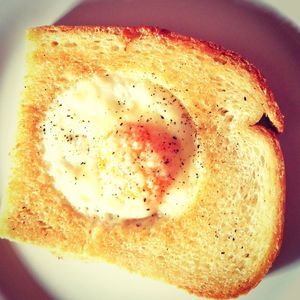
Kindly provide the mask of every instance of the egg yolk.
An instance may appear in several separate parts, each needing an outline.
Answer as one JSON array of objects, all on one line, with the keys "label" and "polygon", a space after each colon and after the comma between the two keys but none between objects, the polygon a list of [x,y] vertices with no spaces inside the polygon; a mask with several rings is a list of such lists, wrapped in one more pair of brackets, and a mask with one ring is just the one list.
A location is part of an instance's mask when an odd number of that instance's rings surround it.
[{"label": "egg yolk", "polygon": [[[128,206],[128,201],[132,202],[133,207],[146,210],[147,215],[153,213],[157,210],[157,206],[161,203],[164,195],[168,190],[174,180],[182,162],[180,158],[180,143],[176,136],[172,136],[162,128],[154,125],[127,122],[129,123],[121,123],[117,129],[109,133],[106,139],[106,143],[100,151],[99,161],[100,171],[100,176],[105,184],[103,187],[103,196],[113,196],[118,204]],[[140,205],[141,201],[143,206]]]}]

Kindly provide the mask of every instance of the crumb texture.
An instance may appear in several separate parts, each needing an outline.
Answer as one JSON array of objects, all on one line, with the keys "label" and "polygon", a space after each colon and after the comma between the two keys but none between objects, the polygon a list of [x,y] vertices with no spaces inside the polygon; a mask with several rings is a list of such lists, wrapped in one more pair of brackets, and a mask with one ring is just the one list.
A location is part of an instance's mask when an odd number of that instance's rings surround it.
[{"label": "crumb texture", "polygon": [[[28,30],[28,68],[20,110],[16,145],[12,154],[14,165],[1,215],[0,235],[13,240],[32,243],[45,247],[61,255],[73,255],[87,259],[102,259],[143,275],[159,279],[201,296],[220,298],[234,297],[247,292],[258,284],[270,267],[279,250],[282,236],[285,178],[283,160],[278,140],[274,133],[260,124],[262,116],[267,116],[278,132],[283,132],[283,118],[271,92],[261,74],[254,67],[239,56],[212,44],[153,28],[75,27],[62,27],[48,26]],[[133,218],[116,222],[114,215],[103,217],[78,211],[55,186],[55,180],[49,173],[49,163],[43,158],[45,150],[43,144],[45,117],[54,100],[81,80],[88,80],[95,75],[103,79],[108,74],[124,74],[129,77],[138,76],[167,91],[184,109],[183,117],[193,124],[193,145],[148,125],[121,121],[117,131],[112,130],[104,146],[99,151],[98,163],[104,176],[111,172],[115,173],[115,178],[123,177],[132,165],[134,169],[134,180],[115,193],[142,194],[150,212],[145,218]],[[153,208],[166,192],[182,166],[182,161],[175,153],[189,148],[196,155],[190,157],[189,166],[195,166],[193,192],[184,196],[191,200],[189,206],[176,215],[151,214]],[[106,148],[119,153],[117,164],[107,158]],[[133,185],[141,178],[149,180],[138,186]],[[126,150],[131,144],[133,150],[129,156]]]}]

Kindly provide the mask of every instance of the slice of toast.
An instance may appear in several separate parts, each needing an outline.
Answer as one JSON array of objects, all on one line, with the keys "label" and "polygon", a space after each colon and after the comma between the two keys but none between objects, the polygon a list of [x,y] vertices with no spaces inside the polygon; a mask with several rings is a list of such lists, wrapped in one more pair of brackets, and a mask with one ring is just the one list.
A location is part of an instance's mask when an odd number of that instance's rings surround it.
[{"label": "slice of toast", "polygon": [[[16,143],[12,155],[14,165],[1,211],[0,228],[1,237],[42,246],[61,256],[70,255],[85,259],[101,259],[140,274],[165,281],[197,295],[218,298],[236,297],[255,287],[267,272],[278,253],[281,244],[284,218],[285,176],[283,159],[276,133],[284,131],[283,117],[265,80],[257,69],[238,55],[213,44],[155,28],[79,27],[46,26],[32,29],[27,32],[28,46],[28,68],[20,110]],[[126,101],[126,89],[142,86],[132,103],[147,115],[152,108],[151,99],[159,89],[166,107],[153,126],[159,126],[168,119],[168,128],[174,126],[168,112],[175,106],[174,114],[178,120],[187,120],[175,129],[190,128],[192,137],[179,139],[180,151],[172,140],[178,140],[177,136],[168,136],[156,129],[151,133],[143,127],[131,127],[129,120],[136,118],[132,111],[125,131],[114,130],[114,136],[121,140],[120,145],[108,138],[105,145],[99,138],[100,150],[106,161],[95,159],[95,168],[105,168],[106,180],[91,175],[84,188],[65,191],[69,184],[59,172],[54,171],[51,156],[55,152],[62,159],[56,146],[62,135],[48,141],[46,132],[58,133],[54,127],[48,128],[57,118],[53,109],[55,102],[57,108],[86,101],[78,110],[87,110],[87,115],[96,110],[94,118],[98,116],[99,132],[107,127],[103,112],[110,111],[105,107],[105,92],[109,93],[123,83],[122,101]],[[139,213],[142,206],[129,207],[124,194],[118,194],[115,201],[108,201],[108,211],[103,214],[98,212],[98,202],[107,201],[99,196],[92,212],[84,210],[73,201],[82,190],[88,195],[95,185],[104,193],[118,187],[115,182],[136,182],[135,195],[144,193],[144,185],[125,176],[132,166],[134,173],[143,172],[142,178],[152,180],[152,187],[146,192],[151,201],[144,200],[149,207],[145,215]],[[92,81],[98,101],[104,101],[104,109],[88,105],[92,88],[76,98],[83,90],[77,86]],[[164,165],[180,163],[180,167],[164,167],[160,159],[156,165],[152,152],[164,158]],[[87,130],[84,120],[78,119],[72,126]],[[190,149],[189,163],[184,165],[183,157],[186,149]],[[189,175],[186,182],[175,179],[186,171]],[[272,126],[268,128],[260,121],[266,118]],[[93,155],[78,153],[74,159],[84,155],[89,160]],[[148,110],[140,104],[149,100]],[[129,153],[129,164],[124,163],[124,157]],[[99,81],[108,85],[99,90]],[[108,101],[118,101],[113,93]],[[89,145],[78,149],[90,151]],[[163,137],[162,145],[154,141]],[[123,111],[117,118],[128,116]],[[190,169],[196,177],[191,179]],[[111,76],[112,82],[104,81]],[[148,86],[150,95],[145,92]],[[73,116],[65,114],[66,119]],[[87,163],[82,160],[78,165]],[[146,157],[141,160],[141,153]]]}]

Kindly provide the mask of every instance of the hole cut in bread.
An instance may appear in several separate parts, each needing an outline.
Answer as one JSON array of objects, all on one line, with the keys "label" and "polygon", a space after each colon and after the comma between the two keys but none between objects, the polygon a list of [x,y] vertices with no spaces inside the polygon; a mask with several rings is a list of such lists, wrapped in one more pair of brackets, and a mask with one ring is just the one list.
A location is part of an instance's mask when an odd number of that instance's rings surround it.
[{"label": "hole cut in bread", "polygon": [[[261,73],[252,65],[238,55],[213,44],[152,27],[125,28],[115,27],[87,27],[45,26],[28,30],[27,74],[25,78],[15,146],[11,156],[14,164],[1,212],[0,237],[45,247],[59,256],[73,256],[83,259],[99,259],[116,264],[130,271],[167,282],[196,295],[217,298],[235,297],[247,292],[258,284],[271,266],[280,249],[284,218],[285,174],[282,153],[275,132],[282,133],[284,126],[283,117],[271,91]],[[176,137],[181,149],[190,149],[188,163],[172,172],[166,171],[165,177],[179,179],[164,185],[154,184],[153,189],[164,187],[164,193],[152,193],[163,196],[148,215],[120,216],[114,209],[103,214],[98,213],[103,207],[96,207],[93,214],[77,208],[73,201],[81,190],[84,195],[93,195],[80,200],[89,203],[106,203],[109,207],[118,205],[108,197],[101,197],[98,187],[119,182],[121,187],[126,187],[126,176],[116,176],[109,168],[120,174],[125,174],[129,169],[120,173],[117,166],[131,165],[123,163],[134,147],[144,148],[144,160],[132,155],[128,157],[140,168],[149,164],[139,181],[163,177],[161,173],[155,177],[163,160],[153,154],[146,156],[152,151],[163,154],[163,159],[171,161],[167,149],[160,152],[142,136],[148,135],[143,130],[131,132],[119,153],[109,153],[107,143],[103,143],[104,129],[116,132],[121,123],[137,121],[141,114],[144,122],[150,112],[154,125],[163,128],[162,138],[175,147],[171,137]],[[51,172],[53,166],[57,167],[61,159],[70,159],[67,154],[61,154],[67,147],[61,139],[61,148],[56,148],[61,138],[53,136],[65,127],[49,131],[49,126],[56,118],[69,125],[68,130],[80,129],[85,137],[80,143],[66,138],[76,148],[71,148],[73,162],[90,174],[90,181],[74,176],[69,181],[62,175],[68,168],[57,168],[58,172]],[[88,89],[80,96],[74,96],[73,90],[83,82],[90,82],[94,77],[112,81],[108,90],[101,84]],[[68,103],[70,111],[75,106],[78,122],[72,113],[48,114],[58,98],[62,107]],[[137,95],[123,82],[134,77],[144,87]],[[118,209],[123,209],[132,198],[128,199],[115,191],[111,192],[122,196]],[[109,178],[106,183],[97,176],[101,165]],[[54,150],[58,153],[55,160],[45,159],[45,154]],[[92,162],[87,167],[78,157],[84,153]],[[77,185],[80,179],[85,188],[71,190],[70,183]],[[120,100],[127,102],[123,112],[116,108]],[[85,120],[97,120],[84,123],[81,115],[85,112],[90,117]],[[53,135],[49,143],[45,143],[45,132]],[[183,163],[175,152],[173,163]],[[92,97],[85,98],[87,92],[96,99],[89,103]],[[69,186],[68,193],[63,190],[63,186]],[[144,197],[140,197],[142,208]],[[148,82],[152,88],[146,89]]]}]

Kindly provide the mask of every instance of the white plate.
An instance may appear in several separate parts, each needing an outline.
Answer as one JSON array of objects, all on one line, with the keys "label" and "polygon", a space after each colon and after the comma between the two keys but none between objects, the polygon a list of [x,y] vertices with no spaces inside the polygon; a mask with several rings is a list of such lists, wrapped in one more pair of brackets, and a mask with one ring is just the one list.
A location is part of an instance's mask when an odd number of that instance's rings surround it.
[{"label": "white plate", "polygon": [[[0,36],[1,40],[0,59],[0,139],[1,143],[0,160],[1,172],[0,191],[2,199],[7,178],[7,171],[9,167],[8,152],[13,142],[16,114],[22,82],[24,55],[24,44],[23,39],[24,29],[30,26],[57,23],[61,24],[134,25],[154,25],[203,39],[214,41],[241,54],[256,65],[263,72],[275,94],[281,108],[286,117],[286,130],[281,139],[287,167],[287,206],[285,236],[282,251],[273,268],[259,286],[241,299],[283,299],[296,300],[300,291],[300,168],[300,103],[299,99],[300,59],[300,39],[296,27],[265,9],[243,1],[201,0],[189,0],[141,1],[135,0],[103,1],[86,1],[78,6],[76,1],[0,1]],[[199,299],[171,286],[135,275],[103,263],[87,263],[70,260],[60,260],[43,250],[29,246],[14,245],[4,241],[0,241],[0,298],[7,299],[105,299],[173,299]]]}]

